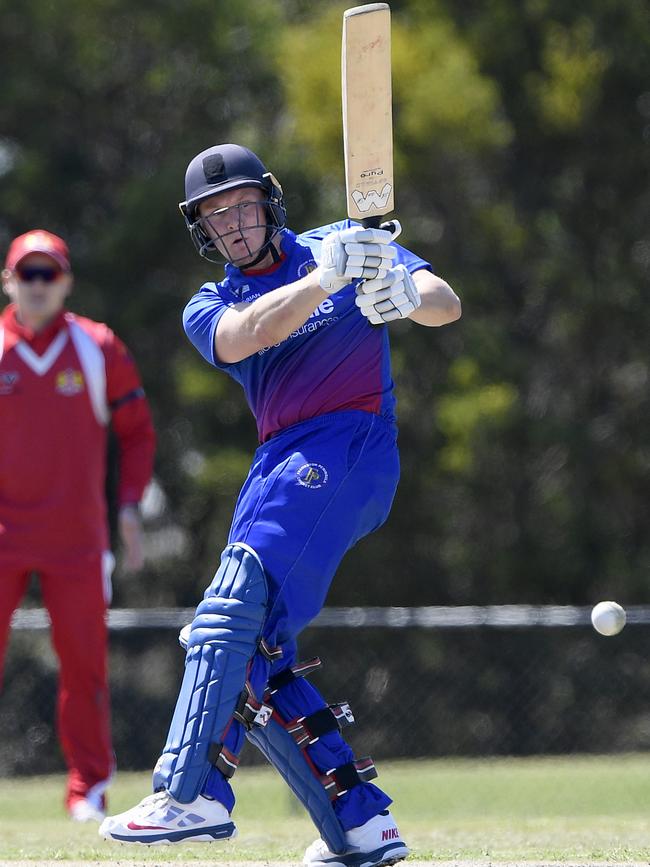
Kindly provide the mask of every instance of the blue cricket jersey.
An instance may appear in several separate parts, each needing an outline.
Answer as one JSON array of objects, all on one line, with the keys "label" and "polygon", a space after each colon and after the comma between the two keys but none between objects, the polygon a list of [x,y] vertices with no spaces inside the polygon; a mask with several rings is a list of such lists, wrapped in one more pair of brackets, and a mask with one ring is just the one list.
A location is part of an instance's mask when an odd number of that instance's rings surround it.
[{"label": "blue cricket jersey", "polygon": [[[295,282],[315,268],[320,260],[321,242],[327,234],[359,224],[344,220],[297,235],[285,228],[281,235],[281,261],[265,271],[246,272],[227,264],[225,280],[204,284],[188,303],[183,313],[183,324],[188,337],[207,361],[226,372],[242,385],[249,405],[256,419],[260,442],[264,442],[282,429],[320,415],[350,409],[364,410],[394,421],[395,408],[387,326],[371,326],[355,304],[355,282],[323,301],[306,322],[281,343],[265,348],[235,364],[220,363],[214,352],[214,335],[220,318],[228,307],[241,302],[249,302],[281,286]],[[427,262],[395,243],[398,253],[394,264],[403,263],[410,272],[432,268]]]}]

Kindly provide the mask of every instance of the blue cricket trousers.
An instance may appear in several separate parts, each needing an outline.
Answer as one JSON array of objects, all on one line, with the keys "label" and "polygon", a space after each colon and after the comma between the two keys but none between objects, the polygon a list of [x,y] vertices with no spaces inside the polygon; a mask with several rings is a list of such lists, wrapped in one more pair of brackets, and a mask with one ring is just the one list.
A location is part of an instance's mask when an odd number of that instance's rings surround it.
[{"label": "blue cricket trousers", "polygon": [[[268,612],[263,634],[269,646],[281,646],[284,656],[270,667],[272,676],[296,663],[297,636],[321,610],[338,565],[346,552],[360,539],[380,527],[389,514],[399,478],[399,463],[395,425],[379,416],[354,409],[325,415],[289,427],[258,448],[236,505],[228,543],[244,542],[258,553],[267,575],[269,590]],[[334,808],[345,830],[362,824],[392,803],[389,797],[372,783],[362,783],[335,800]],[[302,677],[274,694],[274,706],[286,721],[309,714],[327,705],[316,689]],[[354,754],[338,732],[328,733],[306,749],[309,761],[322,773],[353,760]],[[211,770],[204,790],[231,810],[234,805],[234,796],[227,780],[216,770]],[[255,657],[249,678],[260,699],[270,670],[259,652]],[[245,733],[242,724],[233,721],[223,741],[235,755],[242,749]]]}]

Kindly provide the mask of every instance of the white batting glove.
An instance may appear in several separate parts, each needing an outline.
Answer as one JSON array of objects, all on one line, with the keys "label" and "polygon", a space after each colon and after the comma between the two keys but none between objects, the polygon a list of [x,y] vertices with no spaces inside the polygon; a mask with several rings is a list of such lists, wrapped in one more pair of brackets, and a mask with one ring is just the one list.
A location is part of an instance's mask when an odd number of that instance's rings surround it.
[{"label": "white batting glove", "polygon": [[321,262],[317,270],[317,274],[321,288],[329,294],[337,292],[345,286],[358,279],[384,278],[392,266],[392,262],[397,253],[396,249],[390,245],[393,235],[387,230],[372,228],[352,227],[326,235],[322,243]]},{"label": "white batting glove", "polygon": [[421,297],[411,274],[402,263],[392,268],[385,277],[369,280],[362,283],[356,289],[357,295],[355,302],[364,316],[373,324],[381,324],[407,317],[421,305]]}]

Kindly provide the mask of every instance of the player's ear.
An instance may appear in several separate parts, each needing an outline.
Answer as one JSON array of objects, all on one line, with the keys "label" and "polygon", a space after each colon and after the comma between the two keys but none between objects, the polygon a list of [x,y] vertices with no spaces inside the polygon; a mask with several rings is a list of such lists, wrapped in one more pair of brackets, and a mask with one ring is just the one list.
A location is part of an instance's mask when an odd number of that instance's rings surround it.
[{"label": "player's ear", "polygon": [[12,276],[12,272],[6,268],[1,271],[2,287],[3,293],[9,297],[12,297],[9,289],[9,282]]},{"label": "player's ear", "polygon": [[64,298],[67,298],[71,293],[73,288],[74,282],[74,278],[71,272],[68,272],[65,276],[66,284],[67,282]]}]

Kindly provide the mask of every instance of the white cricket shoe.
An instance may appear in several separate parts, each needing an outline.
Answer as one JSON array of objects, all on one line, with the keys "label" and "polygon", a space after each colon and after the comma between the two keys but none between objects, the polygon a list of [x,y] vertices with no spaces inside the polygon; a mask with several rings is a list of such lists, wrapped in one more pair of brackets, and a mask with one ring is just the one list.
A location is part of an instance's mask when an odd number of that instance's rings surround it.
[{"label": "white cricket shoe", "polygon": [[330,851],[323,839],[318,839],[307,848],[302,863],[308,867],[381,867],[381,865],[391,865],[407,857],[410,851],[401,838],[394,820],[388,810],[386,810],[367,821],[364,825],[352,829],[345,833],[349,848],[342,854],[336,854]]},{"label": "white cricket shoe", "polygon": [[83,823],[88,822],[101,822],[105,817],[105,812],[102,807],[97,804],[92,803],[90,799],[81,798],[73,802],[69,809],[70,818],[74,821]]},{"label": "white cricket shoe", "polygon": [[100,836],[112,840],[145,844],[167,844],[187,842],[209,842],[232,839],[236,836],[236,828],[227,810],[220,802],[200,795],[190,804],[179,803],[165,790],[145,797],[138,805],[123,813],[105,818],[99,829]]}]

